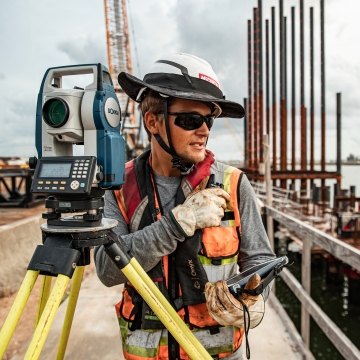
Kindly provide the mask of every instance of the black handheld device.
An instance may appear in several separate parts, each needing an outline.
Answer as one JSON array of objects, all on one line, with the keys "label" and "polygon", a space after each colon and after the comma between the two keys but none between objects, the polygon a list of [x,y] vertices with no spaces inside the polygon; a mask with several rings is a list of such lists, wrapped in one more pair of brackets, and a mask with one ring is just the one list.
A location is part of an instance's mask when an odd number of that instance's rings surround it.
[{"label": "black handheld device", "polygon": [[[237,295],[239,293],[245,292],[257,295],[261,294],[265,287],[273,280],[278,276],[281,271],[288,263],[288,258],[285,256],[276,258],[254,266],[230,278],[226,282],[228,287],[230,291],[233,295]],[[256,289],[248,290],[244,290],[244,288],[249,279],[256,273],[260,275],[261,279],[261,283]]]}]

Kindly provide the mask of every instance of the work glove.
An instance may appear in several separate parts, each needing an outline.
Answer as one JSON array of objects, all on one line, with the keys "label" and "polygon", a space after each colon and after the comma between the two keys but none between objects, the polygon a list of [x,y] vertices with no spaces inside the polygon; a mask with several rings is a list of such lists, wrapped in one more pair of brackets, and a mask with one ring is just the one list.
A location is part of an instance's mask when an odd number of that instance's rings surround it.
[{"label": "work glove", "polygon": [[[231,294],[225,281],[219,281],[214,284],[208,282],[205,286],[205,294],[207,307],[211,317],[221,325],[226,326],[234,326],[244,328],[245,326],[245,321],[247,321],[246,326],[248,328],[254,328],[260,323],[263,317],[265,308],[264,300],[262,295],[252,295],[244,293],[240,296],[241,302]],[[245,287],[248,290],[255,289],[260,284],[261,280],[260,276],[258,274],[254,274],[249,280]],[[249,317],[248,317],[241,301],[248,307],[249,314]]]},{"label": "work glove", "polygon": [[169,212],[187,237],[194,236],[195,230],[208,227],[219,226],[221,222],[221,219],[224,215],[224,211],[227,207],[227,204],[230,200],[230,195],[221,188],[210,188],[192,192],[186,199],[183,204],[177,206]]}]

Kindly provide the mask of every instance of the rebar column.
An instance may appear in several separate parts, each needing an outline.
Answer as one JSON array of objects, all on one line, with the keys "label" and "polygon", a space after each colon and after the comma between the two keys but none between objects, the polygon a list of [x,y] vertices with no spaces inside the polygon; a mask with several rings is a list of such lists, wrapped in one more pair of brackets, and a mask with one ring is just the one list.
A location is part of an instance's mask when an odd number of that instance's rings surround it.
[{"label": "rebar column", "polygon": [[248,156],[248,167],[253,169],[253,140],[252,142],[253,136],[253,114],[252,107],[253,109],[252,100],[252,25],[251,20],[248,20],[248,29],[247,27],[248,35],[248,93],[247,114],[248,134],[247,138]]},{"label": "rebar column", "polygon": [[283,109],[282,105],[283,95],[283,0],[279,0],[279,75],[280,81],[279,85],[280,97],[280,113],[279,111],[280,125],[280,170],[284,170],[283,167],[283,139],[281,131],[282,131],[283,121]]},{"label": "rebar column", "polygon": [[[339,175],[341,174],[341,161],[342,151],[341,130],[341,93],[339,92],[340,93],[336,93],[336,114],[337,134],[337,160],[336,164],[337,164],[336,168]],[[341,180],[338,180],[338,188],[341,189]]]},{"label": "rebar column", "polygon": [[[320,53],[321,61],[321,171],[325,172],[326,157],[325,144],[325,122],[326,118],[325,97],[325,50],[324,27],[324,0],[320,0],[320,31],[321,55]],[[322,191],[322,200],[325,201],[325,179],[322,179],[321,183]]]},{"label": "rebar column", "polygon": [[310,7],[310,170],[314,172],[314,34],[313,30],[314,30],[313,7]]},{"label": "rebar column", "polygon": [[258,14],[257,8],[253,8],[253,15],[254,16],[253,23],[253,124],[254,142],[253,161],[254,169],[258,170],[258,111],[258,32],[257,28],[258,26],[257,12]]},{"label": "rebar column", "polygon": [[259,163],[263,163],[264,159],[263,158],[263,137],[264,129],[263,131],[264,126],[263,115],[263,58],[262,41],[263,43],[262,36],[262,0],[258,0],[257,17],[257,22],[258,44],[258,110],[259,116],[258,114],[259,128]]},{"label": "rebar column", "polygon": [[[265,98],[266,104],[266,134],[269,135],[270,133],[270,108],[269,87],[270,78],[269,73],[269,21],[270,20],[266,19],[265,24],[265,75],[266,87],[265,92],[266,100]],[[268,140],[270,144],[270,139],[268,136]]]},{"label": "rebar column", "polygon": [[292,171],[296,171],[296,135],[295,137],[296,131],[296,75],[295,77],[296,71],[295,69],[296,65],[296,50],[295,27],[295,9],[294,5],[291,9],[291,55],[292,53],[291,60],[291,118],[291,167]]},{"label": "rebar column", "polygon": [[[301,170],[305,172],[307,165],[307,139],[306,128],[307,126],[306,121],[305,94],[304,69],[304,4],[303,0],[300,0],[300,104],[301,126]],[[307,190],[307,184],[306,180],[301,180],[301,190],[305,193]]]},{"label": "rebar column", "polygon": [[[284,134],[285,128],[285,118],[286,114],[285,107],[285,67],[284,36],[284,28],[283,5],[283,0],[279,0],[279,31],[280,63],[280,99],[280,171],[286,171],[287,156],[285,144],[285,138]],[[281,180],[280,184],[282,188],[286,188],[286,180]]]},{"label": "rebar column", "polygon": [[[288,116],[287,101],[287,86],[288,82],[287,77],[287,68],[288,70],[287,61],[287,19],[284,15],[283,22],[283,26],[284,48],[284,67],[283,69],[284,73],[283,77],[284,81],[283,90],[284,90],[283,99],[283,113],[284,111],[283,118],[283,131],[282,129],[283,137],[284,151],[285,155],[284,164],[284,169],[287,170],[288,152],[288,147],[287,149],[288,141],[288,127],[287,120]],[[284,187],[286,188],[286,180],[284,183]]]},{"label": "rebar column", "polygon": [[247,147],[248,141],[248,115],[247,100],[245,97],[243,101],[244,103],[244,108],[245,112],[244,121],[244,145],[245,143],[244,150],[244,167],[247,168],[248,168],[249,164],[248,163],[248,145]]},{"label": "rebar column", "polygon": [[272,55],[272,131],[273,131],[272,135],[273,157],[273,171],[277,171],[277,103],[276,92],[277,94],[276,87],[277,80],[276,73],[276,33],[275,28],[276,24],[275,11],[274,5],[271,9],[271,17],[272,49],[271,51]]}]

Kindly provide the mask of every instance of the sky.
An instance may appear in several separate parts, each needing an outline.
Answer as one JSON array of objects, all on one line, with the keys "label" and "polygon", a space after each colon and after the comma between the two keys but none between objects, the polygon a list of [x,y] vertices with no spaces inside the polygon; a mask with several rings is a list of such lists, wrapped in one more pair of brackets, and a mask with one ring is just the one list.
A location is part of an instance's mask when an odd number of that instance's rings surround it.
[{"label": "sky", "polygon": [[[43,75],[48,67],[97,62],[107,64],[104,8],[102,0],[15,0],[1,2],[0,18],[0,156],[14,156],[27,157],[36,155],[35,142],[35,112],[37,96]],[[257,5],[257,0],[128,0],[128,5],[134,74],[142,78],[155,60],[168,53],[181,52],[192,53],[209,61],[218,75],[226,98],[242,103],[247,94],[247,20],[252,18],[253,7]],[[326,147],[327,159],[336,159],[336,136],[335,93],[342,92],[342,157],[346,158],[351,153],[360,157],[360,150],[358,137],[360,121],[360,48],[357,44],[360,31],[358,16],[360,5],[359,0],[325,0],[326,105]],[[243,119],[220,119],[215,122],[208,145],[221,160],[243,160]],[[305,27],[308,32],[309,6],[314,6],[315,26],[315,55],[316,91],[320,87],[319,0],[305,0]],[[320,91],[315,100],[316,131],[315,136],[315,157],[319,159],[320,149],[319,115],[320,111]],[[309,51],[305,50],[305,93],[309,94]],[[279,4],[274,0],[263,0],[263,17],[268,19],[270,7]],[[290,6],[298,6],[300,0],[284,0],[284,15],[290,18]]]}]

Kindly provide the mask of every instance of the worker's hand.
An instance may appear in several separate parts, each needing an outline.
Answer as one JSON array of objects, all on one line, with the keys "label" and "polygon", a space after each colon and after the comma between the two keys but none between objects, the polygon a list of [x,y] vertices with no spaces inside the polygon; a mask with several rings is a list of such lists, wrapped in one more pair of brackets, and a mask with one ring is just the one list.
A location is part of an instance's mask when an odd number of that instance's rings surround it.
[{"label": "worker's hand", "polygon": [[188,237],[193,235],[196,229],[200,229],[215,226],[219,226],[225,210],[227,206],[227,202],[230,201],[230,195],[221,188],[210,188],[198,191],[197,191],[190,194],[182,205],[176,206],[171,212],[174,218],[183,231]]},{"label": "worker's hand", "polygon": [[[244,313],[243,306],[240,301],[235,298],[230,292],[225,281],[219,281],[214,284],[208,282],[205,286],[205,294],[207,307],[210,315],[215,320],[221,325],[226,326],[244,327],[245,320],[248,321]],[[248,308],[250,317],[250,328],[257,326],[262,320],[264,312],[264,301],[262,295],[250,295],[245,293],[241,295],[241,299]],[[244,289],[255,289],[259,284],[261,280],[260,276],[258,274],[254,274],[249,280]]]}]

